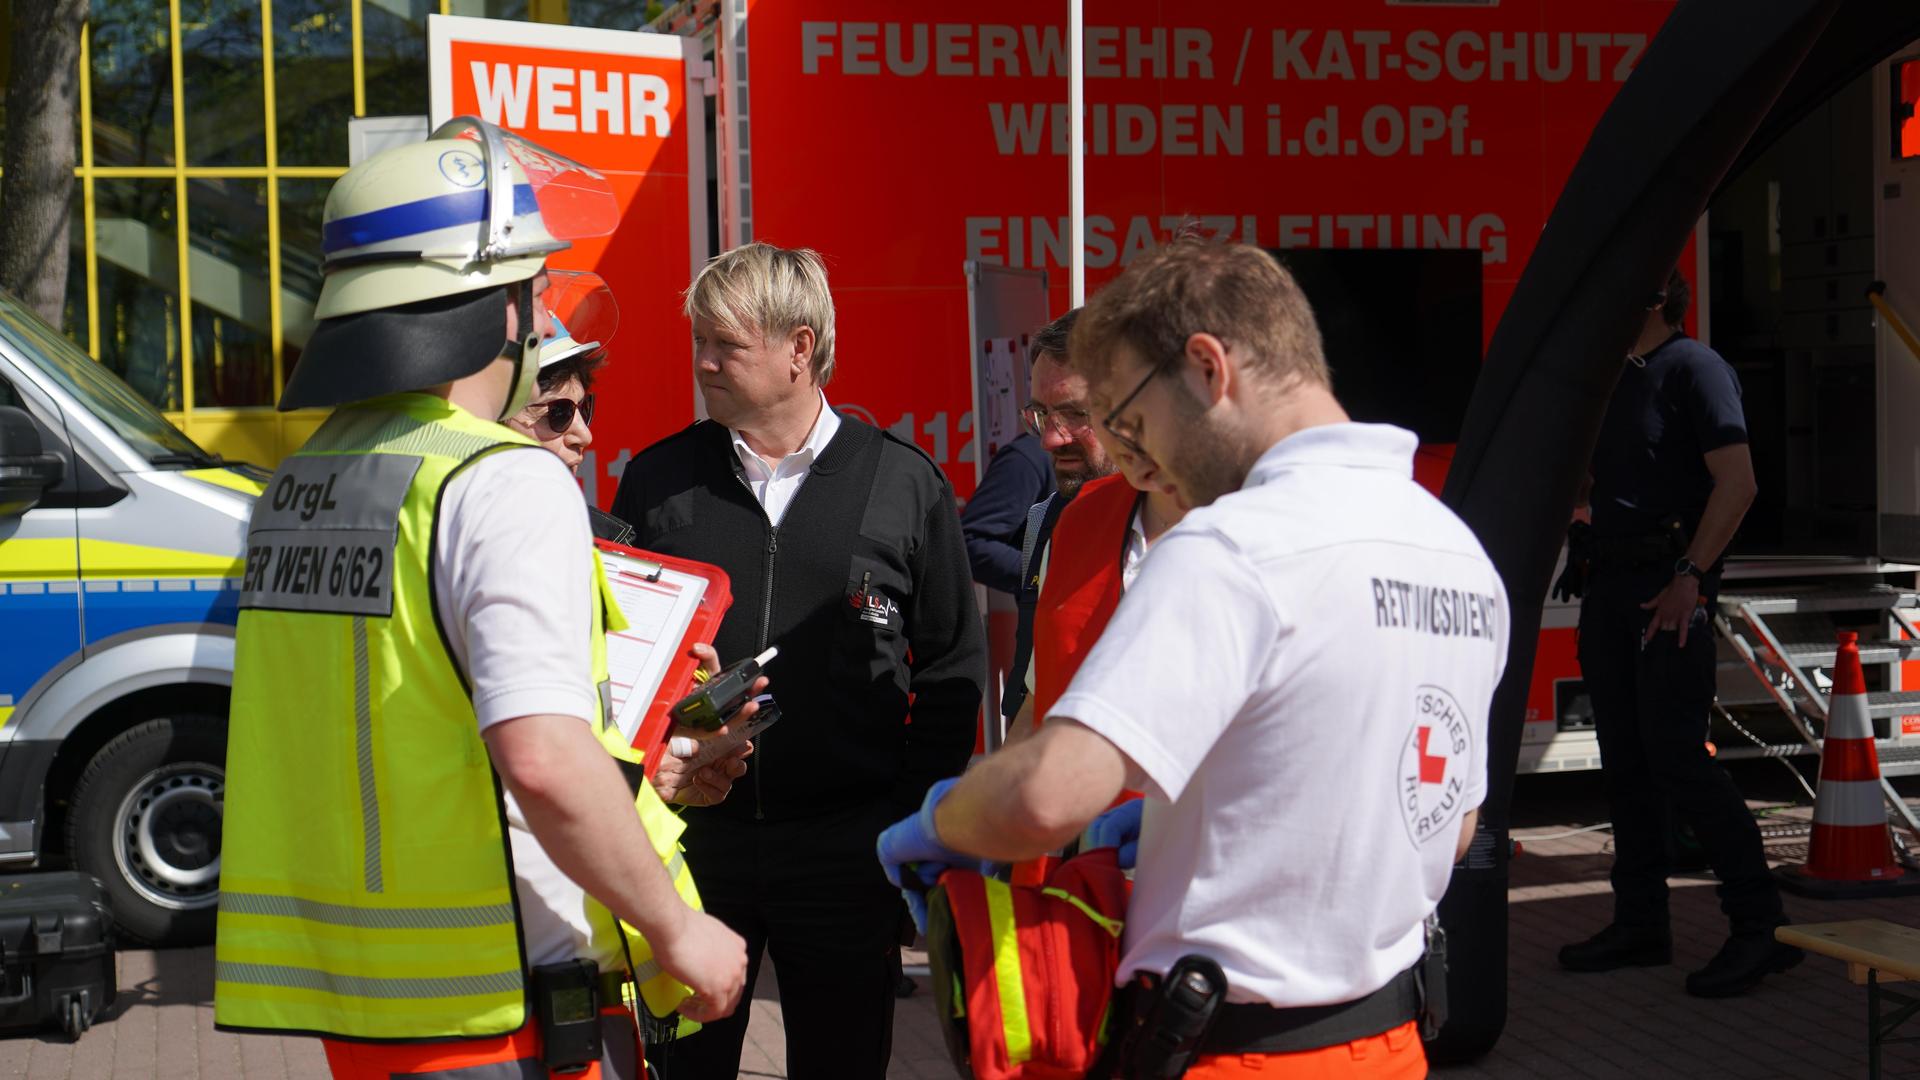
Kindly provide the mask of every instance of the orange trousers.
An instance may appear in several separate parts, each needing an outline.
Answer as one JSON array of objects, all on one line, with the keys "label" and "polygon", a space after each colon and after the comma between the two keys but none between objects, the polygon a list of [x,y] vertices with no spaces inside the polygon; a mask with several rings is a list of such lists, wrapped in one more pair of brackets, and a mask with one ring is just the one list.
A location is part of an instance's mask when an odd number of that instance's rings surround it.
[{"label": "orange trousers", "polygon": [[1347,1044],[1296,1053],[1212,1055],[1199,1058],[1185,1073],[1186,1080],[1220,1080],[1259,1075],[1274,1080],[1346,1080],[1353,1077],[1369,1080],[1420,1080],[1429,1074],[1416,1022],[1410,1022],[1381,1034],[1360,1039]]},{"label": "orange trousers", "polygon": [[[415,1080],[517,1080],[550,1074],[539,1066],[542,1046],[532,1021],[514,1033],[491,1038],[422,1043],[360,1043],[322,1039],[334,1080],[389,1080],[399,1076]],[[638,1033],[626,1008],[618,1004],[604,1007],[601,1012],[603,1048],[601,1061],[580,1072],[550,1075],[557,1080],[639,1080],[644,1074]]]}]

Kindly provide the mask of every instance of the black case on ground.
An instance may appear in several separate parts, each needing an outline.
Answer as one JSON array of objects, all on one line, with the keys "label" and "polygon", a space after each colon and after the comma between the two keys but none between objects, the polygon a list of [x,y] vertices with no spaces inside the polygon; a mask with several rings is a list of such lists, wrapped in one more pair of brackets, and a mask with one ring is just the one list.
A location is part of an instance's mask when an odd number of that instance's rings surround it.
[{"label": "black case on ground", "polygon": [[17,1030],[54,1026],[75,1040],[114,1002],[117,992],[113,917],[102,885],[90,875],[77,872],[54,872],[0,880],[0,1029]]}]

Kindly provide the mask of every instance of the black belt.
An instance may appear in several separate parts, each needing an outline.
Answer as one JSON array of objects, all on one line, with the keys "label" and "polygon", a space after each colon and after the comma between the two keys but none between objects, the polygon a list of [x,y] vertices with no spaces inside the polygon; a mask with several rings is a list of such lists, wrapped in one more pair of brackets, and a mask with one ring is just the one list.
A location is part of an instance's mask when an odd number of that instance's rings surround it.
[{"label": "black belt", "polygon": [[1422,1005],[1414,968],[1403,971],[1378,990],[1360,999],[1332,1005],[1283,1008],[1259,1004],[1229,1004],[1221,1007],[1208,1033],[1201,1039],[1201,1054],[1263,1053],[1294,1053],[1335,1046],[1378,1035],[1417,1019]]},{"label": "black belt", "polygon": [[1596,568],[1634,568],[1654,566],[1669,566],[1687,551],[1689,532],[1682,521],[1676,518],[1665,522],[1659,527],[1625,535],[1589,536],[1585,541],[1585,554]]}]

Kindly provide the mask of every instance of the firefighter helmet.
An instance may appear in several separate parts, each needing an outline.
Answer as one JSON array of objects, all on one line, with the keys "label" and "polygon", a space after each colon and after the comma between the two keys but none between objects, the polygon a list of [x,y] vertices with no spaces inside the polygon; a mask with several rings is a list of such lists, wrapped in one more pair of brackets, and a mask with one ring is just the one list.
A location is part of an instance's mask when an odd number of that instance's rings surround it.
[{"label": "firefighter helmet", "polygon": [[[315,313],[319,320],[279,403],[282,409],[341,404],[401,391],[422,389],[474,374],[503,355],[516,361],[516,386],[504,416],[519,410],[532,387],[534,365],[519,362],[538,345],[533,316],[534,283],[548,256],[578,237],[609,234],[619,217],[611,189],[598,173],[470,117],[444,124],[425,142],[389,149],[350,169],[334,186],[324,206],[322,234],[325,279]],[[510,288],[517,295],[520,326],[509,334],[505,313]]]}]

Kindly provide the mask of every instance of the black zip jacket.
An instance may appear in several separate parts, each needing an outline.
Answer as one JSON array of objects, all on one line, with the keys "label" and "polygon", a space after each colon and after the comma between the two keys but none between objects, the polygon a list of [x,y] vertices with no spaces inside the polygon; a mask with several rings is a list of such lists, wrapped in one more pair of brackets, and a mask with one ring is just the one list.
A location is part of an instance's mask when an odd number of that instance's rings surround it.
[{"label": "black zip jacket", "polygon": [[746,819],[787,820],[884,800],[900,816],[915,810],[933,782],[962,772],[973,750],[986,670],[986,648],[951,486],[924,451],[843,414],[840,429],[815,461],[776,529],[754,497],[725,427],[704,420],[642,451],[623,470],[612,512],[634,526],[636,547],[718,565],[729,574],[733,599],[714,643],[725,663],[752,656],[772,643],[781,650],[766,672],[784,718],[762,737],[728,800],[705,812]]}]

